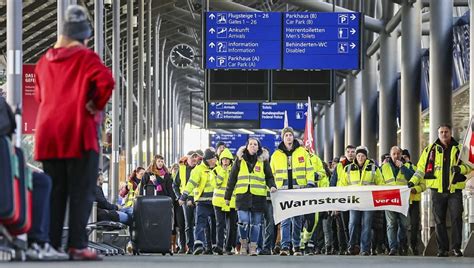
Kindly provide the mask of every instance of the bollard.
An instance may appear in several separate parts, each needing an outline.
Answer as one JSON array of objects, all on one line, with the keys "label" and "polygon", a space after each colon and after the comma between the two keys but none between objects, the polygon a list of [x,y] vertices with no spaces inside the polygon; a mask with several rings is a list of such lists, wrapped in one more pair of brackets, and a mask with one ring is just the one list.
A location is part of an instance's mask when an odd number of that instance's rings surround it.
[{"label": "bollard", "polygon": [[464,221],[464,229],[465,229],[463,242],[464,248],[464,256],[469,257],[474,257],[474,191],[465,189],[463,192],[464,200],[464,213],[463,217]]}]

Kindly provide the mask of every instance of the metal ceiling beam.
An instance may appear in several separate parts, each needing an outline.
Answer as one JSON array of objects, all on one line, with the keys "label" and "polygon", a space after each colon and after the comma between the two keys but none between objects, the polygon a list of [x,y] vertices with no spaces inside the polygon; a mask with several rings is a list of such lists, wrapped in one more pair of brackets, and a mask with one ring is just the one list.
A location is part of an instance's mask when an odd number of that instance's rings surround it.
[{"label": "metal ceiling beam", "polygon": [[[323,2],[312,1],[304,0],[284,0],[284,2],[310,10],[314,11],[327,12],[333,12],[333,5],[329,3]],[[384,26],[382,21],[377,19],[370,16],[365,15],[365,25],[366,29],[375,32],[379,32],[383,30]],[[336,6],[335,9],[336,12],[354,12],[354,11]]]},{"label": "metal ceiling beam", "polygon": [[251,12],[261,12],[260,10],[254,9],[244,5],[237,3],[234,2],[230,0],[209,0],[209,7],[213,9],[225,11],[230,11]]}]

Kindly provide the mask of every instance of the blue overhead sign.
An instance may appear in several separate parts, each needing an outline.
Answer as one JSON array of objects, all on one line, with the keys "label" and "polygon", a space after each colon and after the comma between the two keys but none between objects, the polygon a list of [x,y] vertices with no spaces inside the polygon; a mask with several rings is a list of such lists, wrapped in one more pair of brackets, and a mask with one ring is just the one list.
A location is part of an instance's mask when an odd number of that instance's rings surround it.
[{"label": "blue overhead sign", "polygon": [[217,103],[209,103],[208,116],[208,120],[259,120],[259,103],[247,103],[225,102],[219,102]]},{"label": "blue overhead sign", "polygon": [[281,142],[281,136],[277,134],[274,135],[270,134],[250,134],[249,137],[255,138],[259,140],[260,141],[262,146],[267,148],[269,150],[270,156],[278,147]]},{"label": "blue overhead sign", "polygon": [[261,106],[260,124],[260,128],[265,129],[282,129],[284,125],[284,117],[285,111],[287,111],[288,121],[288,125],[297,130],[304,130],[305,126],[306,119],[307,103],[262,103]]},{"label": "blue overhead sign", "polygon": [[229,148],[229,149],[234,156],[240,147],[245,145],[248,138],[248,135],[244,134],[211,134],[210,137],[210,143],[212,147],[215,147],[218,142],[221,141],[225,143],[227,148]]},{"label": "blue overhead sign", "polygon": [[283,69],[359,69],[360,63],[360,13],[332,13],[310,12],[284,12],[283,17],[284,24],[283,31],[284,38],[283,47]]},{"label": "blue overhead sign", "polygon": [[281,13],[265,12],[206,12],[206,69],[281,69]]}]

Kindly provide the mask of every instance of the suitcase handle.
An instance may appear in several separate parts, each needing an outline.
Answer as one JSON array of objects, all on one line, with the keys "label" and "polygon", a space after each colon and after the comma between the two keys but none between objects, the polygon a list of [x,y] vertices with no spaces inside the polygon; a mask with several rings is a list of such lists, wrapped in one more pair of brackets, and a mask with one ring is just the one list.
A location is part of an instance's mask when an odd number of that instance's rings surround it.
[{"label": "suitcase handle", "polygon": [[154,191],[154,196],[157,196],[157,193],[156,188],[154,184],[152,185],[147,184],[147,185],[144,186],[143,191],[143,196],[146,196],[146,191],[147,187],[153,187]]}]

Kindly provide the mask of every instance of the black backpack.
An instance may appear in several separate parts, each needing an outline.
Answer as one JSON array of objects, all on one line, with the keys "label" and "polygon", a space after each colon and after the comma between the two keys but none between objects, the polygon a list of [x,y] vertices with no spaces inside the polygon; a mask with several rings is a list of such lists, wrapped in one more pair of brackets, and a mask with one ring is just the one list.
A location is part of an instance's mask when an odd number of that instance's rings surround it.
[{"label": "black backpack", "polygon": [[6,101],[4,97],[0,96],[0,136],[2,136],[6,135],[11,137],[11,136],[15,130],[16,126],[14,115],[10,107]]}]

